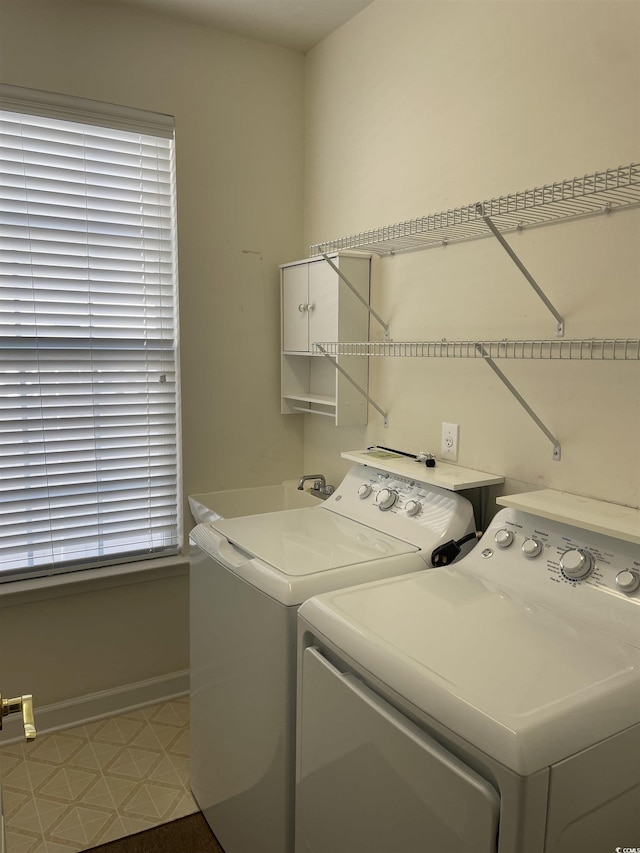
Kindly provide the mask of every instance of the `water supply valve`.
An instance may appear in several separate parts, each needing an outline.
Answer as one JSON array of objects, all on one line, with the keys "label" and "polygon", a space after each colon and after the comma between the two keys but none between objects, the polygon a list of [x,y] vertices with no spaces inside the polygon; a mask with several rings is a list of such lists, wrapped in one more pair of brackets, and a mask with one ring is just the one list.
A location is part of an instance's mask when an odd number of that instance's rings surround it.
[{"label": "water supply valve", "polygon": [[9,715],[22,713],[25,738],[28,742],[36,739],[36,730],[34,722],[32,695],[29,694],[6,700],[0,695],[0,731],[2,728],[2,722],[4,717]]}]

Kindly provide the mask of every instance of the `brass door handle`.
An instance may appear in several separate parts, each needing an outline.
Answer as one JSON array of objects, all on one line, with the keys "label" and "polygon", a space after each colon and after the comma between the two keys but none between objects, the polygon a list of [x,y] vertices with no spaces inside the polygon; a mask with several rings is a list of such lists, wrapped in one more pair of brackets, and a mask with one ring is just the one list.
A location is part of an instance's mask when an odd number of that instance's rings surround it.
[{"label": "brass door handle", "polygon": [[22,713],[24,731],[26,740],[30,741],[36,738],[36,730],[34,722],[32,695],[29,694],[7,700],[3,700],[0,693],[0,731],[2,728],[2,721],[4,717],[13,714]]}]

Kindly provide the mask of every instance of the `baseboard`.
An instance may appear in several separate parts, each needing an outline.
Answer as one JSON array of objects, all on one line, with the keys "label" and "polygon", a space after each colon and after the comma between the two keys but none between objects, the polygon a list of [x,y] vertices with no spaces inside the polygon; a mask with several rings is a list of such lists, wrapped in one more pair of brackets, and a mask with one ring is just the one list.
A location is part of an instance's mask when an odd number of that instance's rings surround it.
[{"label": "baseboard", "polygon": [[[34,697],[34,712],[36,731],[40,734],[82,725],[105,717],[125,713],[144,706],[161,702],[187,694],[189,690],[189,669],[164,676],[121,686],[108,690],[82,696],[46,706],[37,706],[37,697]],[[19,714],[3,719],[3,730],[0,736],[0,745],[21,741],[24,736]]]}]

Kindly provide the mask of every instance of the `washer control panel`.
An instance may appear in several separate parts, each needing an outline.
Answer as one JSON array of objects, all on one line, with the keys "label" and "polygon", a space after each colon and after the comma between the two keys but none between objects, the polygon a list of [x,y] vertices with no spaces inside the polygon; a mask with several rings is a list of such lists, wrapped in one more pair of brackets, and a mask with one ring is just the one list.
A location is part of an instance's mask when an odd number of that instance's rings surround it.
[{"label": "washer control panel", "polygon": [[391,474],[373,469],[363,468],[362,473],[364,480],[357,486],[357,494],[360,500],[369,504],[372,510],[377,510],[383,512],[393,511],[396,515],[412,519],[419,525],[424,511],[433,501],[435,496],[445,501],[453,498],[453,493],[444,492],[440,489],[434,491],[434,487],[412,478]]},{"label": "washer control panel", "polygon": [[[456,540],[461,539],[476,529],[472,505],[466,498],[452,491],[432,485],[420,479],[420,473],[426,471],[425,467],[416,465],[416,476],[412,477],[363,465],[356,465],[351,468],[336,490],[323,504],[323,509],[327,509],[415,545],[419,549],[425,551],[425,560],[429,560],[434,547],[451,539]],[[466,543],[463,550],[466,554],[476,542]]]}]

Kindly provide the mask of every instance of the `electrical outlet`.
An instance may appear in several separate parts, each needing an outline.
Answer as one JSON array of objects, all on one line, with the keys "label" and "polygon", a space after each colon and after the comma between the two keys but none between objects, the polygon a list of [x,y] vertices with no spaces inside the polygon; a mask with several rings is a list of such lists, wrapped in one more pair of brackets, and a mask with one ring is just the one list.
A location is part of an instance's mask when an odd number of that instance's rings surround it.
[{"label": "electrical outlet", "polygon": [[441,459],[456,462],[458,459],[459,431],[459,426],[460,425],[442,422],[441,447]]}]

